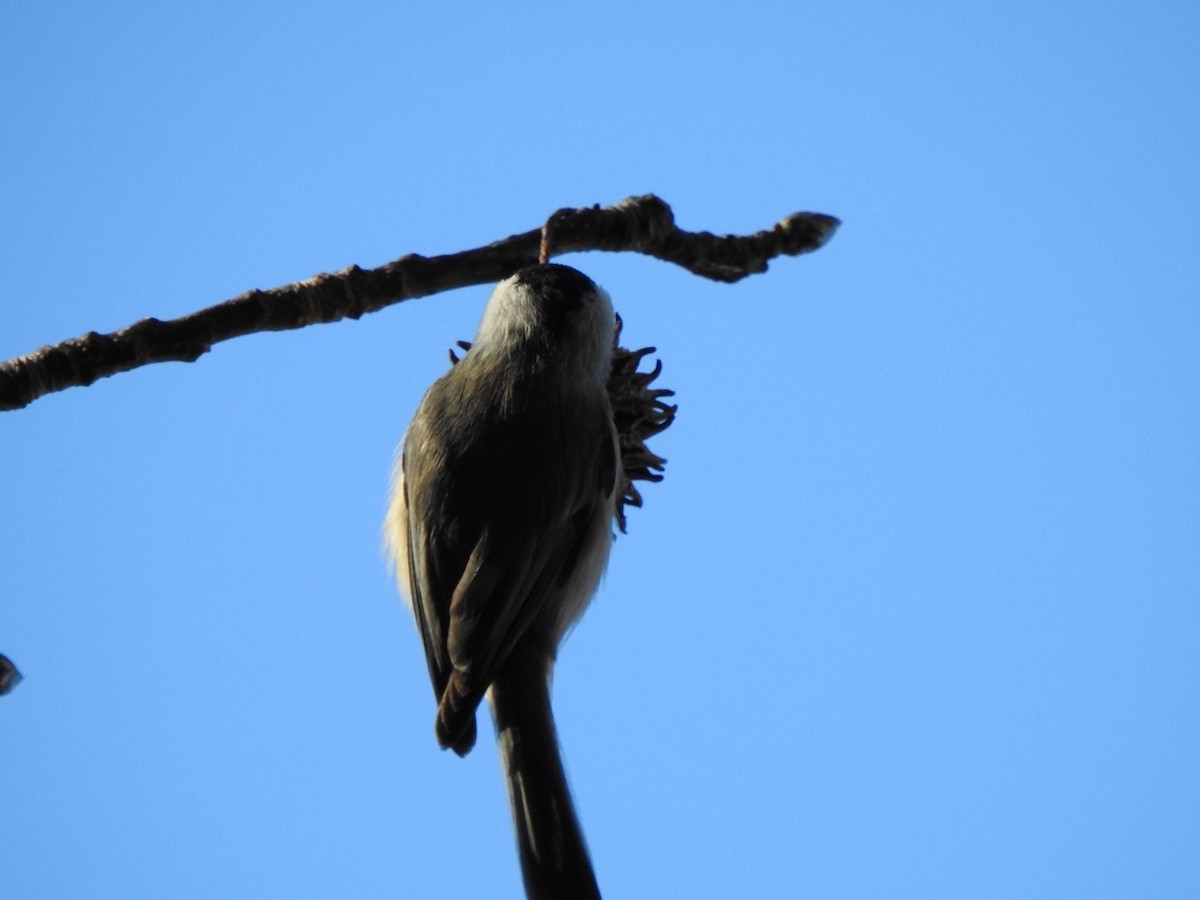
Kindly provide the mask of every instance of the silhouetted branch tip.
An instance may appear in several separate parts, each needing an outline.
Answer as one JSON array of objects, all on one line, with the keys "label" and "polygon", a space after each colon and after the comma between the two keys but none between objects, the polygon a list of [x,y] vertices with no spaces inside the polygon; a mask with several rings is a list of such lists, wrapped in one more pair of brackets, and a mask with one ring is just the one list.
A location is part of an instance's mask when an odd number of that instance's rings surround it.
[{"label": "silhouetted branch tip", "polygon": [[14,664],[4,655],[0,653],[0,695],[8,694],[22,679],[22,676]]}]

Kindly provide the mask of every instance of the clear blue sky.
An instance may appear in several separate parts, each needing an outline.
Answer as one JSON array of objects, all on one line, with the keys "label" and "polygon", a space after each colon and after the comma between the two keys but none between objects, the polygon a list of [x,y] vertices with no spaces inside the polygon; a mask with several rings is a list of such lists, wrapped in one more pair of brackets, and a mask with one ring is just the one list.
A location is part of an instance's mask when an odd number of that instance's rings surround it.
[{"label": "clear blue sky", "polygon": [[[331,269],[465,249],[538,225],[550,210],[658,192],[686,227],[746,233],[806,208],[841,216],[844,228],[826,249],[734,286],[711,284],[661,262],[622,253],[564,257],[611,290],[633,346],[657,344],[681,411],[656,447],[671,462],[616,546],[602,591],[561,654],[554,695],[570,774],[606,898],[1200,897],[1200,134],[1200,11],[1194,3],[594,4],[589,6],[372,4],[8,4],[0,24],[0,359],[151,315],[164,318]],[[0,706],[0,896],[8,898],[518,897],[520,881],[494,745],[485,739],[466,761],[438,751],[421,648],[377,547],[392,453],[424,389],[446,366],[446,347],[473,335],[487,287],[399,305],[356,322],[235,340],[194,363],[151,366],[0,414],[0,645],[27,678]]]}]

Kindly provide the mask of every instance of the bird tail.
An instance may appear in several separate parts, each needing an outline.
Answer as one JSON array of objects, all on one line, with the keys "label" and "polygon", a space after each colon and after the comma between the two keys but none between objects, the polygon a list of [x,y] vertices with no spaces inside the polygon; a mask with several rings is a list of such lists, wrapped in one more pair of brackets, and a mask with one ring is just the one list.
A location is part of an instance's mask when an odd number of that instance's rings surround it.
[{"label": "bird tail", "polygon": [[563,770],[549,695],[549,664],[544,656],[516,649],[492,683],[488,696],[494,716],[527,897],[531,900],[599,900],[600,894]]}]

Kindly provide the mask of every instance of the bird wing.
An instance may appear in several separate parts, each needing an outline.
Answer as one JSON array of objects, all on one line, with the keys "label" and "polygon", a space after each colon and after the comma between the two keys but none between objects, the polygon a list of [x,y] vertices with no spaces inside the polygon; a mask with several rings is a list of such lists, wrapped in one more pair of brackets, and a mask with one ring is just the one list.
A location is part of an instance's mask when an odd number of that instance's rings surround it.
[{"label": "bird wing", "polygon": [[[617,448],[610,418],[598,415],[587,434],[575,435],[558,451],[573,454],[569,471],[591,471],[592,477],[574,485],[549,473],[538,483],[563,492],[555,499],[526,498],[532,508],[555,511],[552,517],[526,516],[498,517],[499,525],[488,525],[478,535],[451,595],[447,619],[443,622],[446,652],[452,669],[441,696],[438,718],[438,740],[462,753],[471,747],[475,709],[519,640],[540,641],[547,658],[553,658],[563,625],[565,603],[581,608],[588,598],[568,596],[579,588],[573,581],[597,540],[610,541],[612,504],[616,484]],[[581,587],[588,593],[595,587],[593,578]]]}]

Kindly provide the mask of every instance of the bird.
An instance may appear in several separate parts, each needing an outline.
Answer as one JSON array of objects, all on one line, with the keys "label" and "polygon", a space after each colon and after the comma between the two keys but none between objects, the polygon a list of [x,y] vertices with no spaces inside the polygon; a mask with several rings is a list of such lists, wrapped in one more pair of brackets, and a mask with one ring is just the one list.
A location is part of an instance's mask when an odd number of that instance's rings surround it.
[{"label": "bird", "polygon": [[564,772],[550,699],[550,682],[560,643],[585,610],[600,582],[614,537],[612,525],[620,484],[620,447],[606,385],[612,369],[616,321],[610,296],[579,270],[544,263],[523,268],[494,288],[467,354],[428,389],[404,435],[393,477],[384,537],[399,586],[410,607],[422,644],[437,704],[435,735],[440,746],[465,756],[476,743],[476,710],[486,696],[492,711],[527,896],[534,900],[601,896]]}]

